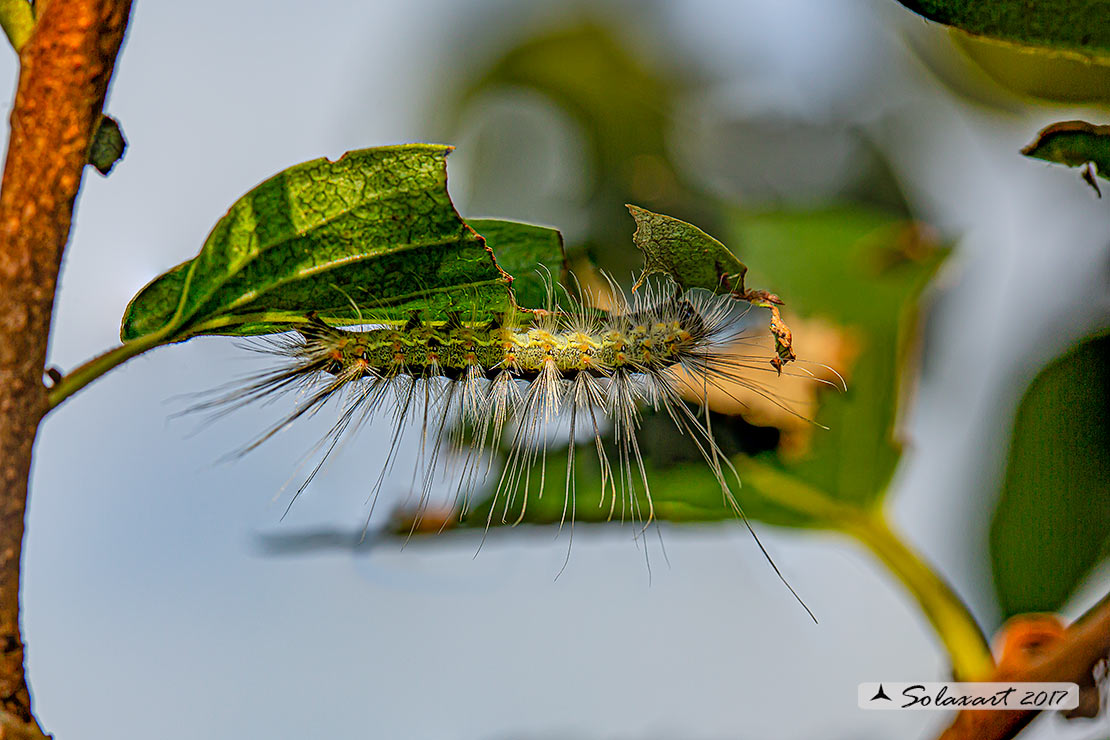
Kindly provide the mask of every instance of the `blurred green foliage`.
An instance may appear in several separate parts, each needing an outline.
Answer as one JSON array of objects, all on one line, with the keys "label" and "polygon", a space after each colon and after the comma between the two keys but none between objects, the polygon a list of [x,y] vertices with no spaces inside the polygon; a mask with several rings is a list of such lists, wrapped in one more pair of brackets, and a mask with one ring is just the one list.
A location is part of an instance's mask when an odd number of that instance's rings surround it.
[{"label": "blurred green foliage", "polygon": [[682,176],[675,166],[666,143],[681,97],[697,85],[691,76],[654,64],[622,43],[610,28],[599,22],[589,19],[563,26],[546,29],[532,37],[523,39],[462,87],[453,116],[457,121],[471,105],[480,105],[486,94],[508,91],[525,91],[549,100],[576,123],[588,161],[589,180],[579,194],[581,205],[588,213],[588,237],[584,243],[569,244],[571,255],[585,251],[595,263],[616,275],[626,275],[640,267],[639,259],[632,250],[612,248],[628,244],[630,222],[623,204],[631,202],[709,227],[716,223],[716,209],[707,206],[694,184]]},{"label": "blurred green foliage", "polygon": [[[898,0],[910,10],[957,30],[955,42],[986,74],[1010,91],[1056,101],[1110,103],[1110,11],[1105,0],[995,0],[987,3],[974,0]],[[1028,156],[1076,167],[1094,162],[1097,173],[1105,179],[1109,174],[1104,127],[1070,120],[1049,127],[1022,152]],[[1088,169],[1083,177],[1098,191]]]},{"label": "blurred green foliage", "polygon": [[826,318],[849,335],[858,348],[847,392],[824,393],[816,421],[829,429],[816,429],[812,436],[812,450],[788,466],[796,476],[836,499],[861,507],[875,506],[884,494],[902,451],[895,433],[907,360],[914,356],[919,318],[918,297],[948,253],[915,224],[861,207],[844,206],[817,211],[752,214],[736,211],[730,220],[734,242],[742,244],[752,283],[774,286],[793,310],[805,316]]},{"label": "blurred green foliage", "polygon": [[1110,554],[1110,334],[1104,333],[1088,338],[1049,365],[1037,376],[1023,397],[1015,421],[1002,492],[990,529],[991,557],[996,589],[1004,615],[1058,610],[1092,568]]},{"label": "blurred green foliage", "polygon": [[908,8],[932,20],[952,26],[972,34],[1027,45],[1042,46],[1094,56],[1110,56],[1110,14],[1104,0],[996,0],[985,2],[978,0],[898,0]]}]

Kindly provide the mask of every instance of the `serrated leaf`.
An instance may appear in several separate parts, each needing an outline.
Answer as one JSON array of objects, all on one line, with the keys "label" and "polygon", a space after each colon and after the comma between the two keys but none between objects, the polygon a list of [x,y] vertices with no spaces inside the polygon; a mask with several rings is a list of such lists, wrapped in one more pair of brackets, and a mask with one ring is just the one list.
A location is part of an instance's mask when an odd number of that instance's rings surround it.
[{"label": "serrated leaf", "polygon": [[1024,45],[1040,46],[1087,55],[1110,56],[1110,17],[1105,0],[999,0],[899,0],[905,7],[931,20],[958,28],[969,33]]},{"label": "serrated leaf", "polygon": [[683,289],[699,288],[719,293],[728,292],[737,298],[771,310],[770,331],[775,340],[776,358],[771,362],[780,372],[783,365],[796,359],[792,344],[792,332],[782,319],[778,307],[782,303],[777,296],[764,290],[750,291],[745,288],[744,279],[747,268],[719,241],[692,224],[635,206],[626,204],[636,223],[633,241],[644,257],[644,266],[633,290],[638,289],[649,275],[663,274],[668,276]]},{"label": "serrated leaf", "polygon": [[545,308],[549,286],[560,284],[565,278],[567,271],[562,235],[557,229],[510,221],[487,219],[467,219],[467,223],[486,240],[487,246],[491,248],[501,268],[513,278],[512,287],[517,304],[526,308]]},{"label": "serrated leaf", "polygon": [[1110,333],[1085,340],[1044,369],[1026,390],[1015,419],[1002,493],[991,521],[990,547],[995,586],[1004,617],[1023,612],[1057,612],[1086,575],[1110,550],[1110,383]]},{"label": "serrated leaf", "polygon": [[201,334],[257,334],[280,330],[313,312],[335,323],[356,323],[366,320],[400,320],[416,309],[434,315],[475,305],[485,315],[511,308],[510,278],[498,266],[483,239],[460,219],[446,190],[446,146],[417,144],[351,151],[336,161],[320,159],[293,166],[265,181],[237,201],[213,229],[199,255],[153,281],[134,298],[125,313],[121,334],[125,341],[157,333],[172,341]]},{"label": "serrated leaf", "polygon": [[[1082,121],[1066,121],[1053,124],[1040,131],[1036,139],[1022,150],[1023,155],[1072,167],[1080,167],[1090,164],[1101,179],[1110,179],[1110,126],[1092,124]],[[1098,186],[1089,178],[1089,170],[1086,180],[1098,192]]]},{"label": "serrated leaf", "polygon": [[719,241],[692,224],[633,205],[626,205],[637,225],[632,238],[635,245],[644,255],[644,268],[634,290],[651,274],[666,274],[684,289],[699,288],[717,292],[744,293],[744,277],[748,268]]}]

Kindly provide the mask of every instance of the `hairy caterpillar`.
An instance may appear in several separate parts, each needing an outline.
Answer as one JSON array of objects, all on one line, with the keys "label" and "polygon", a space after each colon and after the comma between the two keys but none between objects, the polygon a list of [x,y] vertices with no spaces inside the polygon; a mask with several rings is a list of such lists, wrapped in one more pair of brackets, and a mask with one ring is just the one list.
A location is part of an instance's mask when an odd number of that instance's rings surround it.
[{"label": "hairy caterpillar", "polygon": [[[424,505],[445,441],[465,451],[458,491],[463,513],[480,478],[491,470],[502,446],[508,448],[493,498],[509,502],[523,496],[519,517],[523,519],[530,489],[543,490],[549,430],[558,418],[567,421],[569,441],[562,516],[574,518],[575,440],[584,432],[591,440],[600,464],[602,494],[608,497],[611,517],[619,510],[648,524],[654,516],[649,482],[637,437],[643,404],[663,412],[692,440],[717,480],[729,505],[743,518],[725,475],[736,473],[714,439],[708,413],[698,414],[685,400],[705,401],[708,390],[741,386],[784,406],[771,386],[753,377],[761,373],[779,375],[773,354],[746,354],[736,300],[702,291],[681,292],[671,284],[649,283],[629,298],[610,281],[611,310],[603,311],[569,299],[561,306],[550,291],[547,311],[513,313],[480,324],[454,312],[446,321],[425,321],[415,314],[404,325],[338,328],[313,317],[295,332],[269,339],[254,348],[283,357],[283,365],[251,378],[248,383],[199,407],[227,409],[294,391],[301,398],[296,410],[245,448],[251,450],[299,418],[315,413],[333,401],[340,405],[339,417],[322,443],[318,462],[293,496],[303,492],[341,439],[379,412],[392,410],[394,429],[391,447],[372,493],[376,495],[396,455],[403,430],[414,421],[421,424],[420,463],[413,472],[413,484],[422,473],[420,505]],[[601,440],[610,424],[617,454],[612,461]],[[643,491],[648,510],[638,511],[634,489]]]}]

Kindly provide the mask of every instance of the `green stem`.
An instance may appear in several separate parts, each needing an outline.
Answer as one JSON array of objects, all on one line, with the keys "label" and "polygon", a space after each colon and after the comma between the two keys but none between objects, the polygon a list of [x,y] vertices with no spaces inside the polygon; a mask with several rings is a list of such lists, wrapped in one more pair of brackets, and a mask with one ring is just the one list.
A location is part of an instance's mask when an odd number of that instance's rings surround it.
[{"label": "green stem", "polygon": [[864,544],[903,584],[915,598],[948,652],[955,678],[964,681],[989,680],[994,670],[994,663],[987,641],[972,615],[948,583],[892,530],[883,514],[877,511],[872,514],[860,517],[855,522],[844,522],[843,529]]},{"label": "green stem", "polygon": [[60,379],[48,392],[48,400],[51,409],[55,408],[70,396],[107,372],[133,357],[164,342],[166,332],[157,332],[123,344],[88,361]]},{"label": "green stem", "polygon": [[[290,327],[308,320],[303,315],[281,316],[277,319],[274,314],[261,313],[229,317],[222,317],[191,327],[187,334],[177,327],[177,334],[172,333],[175,329],[172,323],[162,330],[131,340],[88,361],[60,379],[48,392],[48,400],[51,409],[55,408],[70,396],[118,365],[139,354],[164,343],[171,339],[176,342],[192,336],[253,322],[283,324]],[[400,325],[401,321],[375,321],[375,323],[394,323]]]},{"label": "green stem", "polygon": [[763,497],[791,510],[801,513],[826,526],[849,534],[863,544],[893,573],[912,594],[948,652],[955,676],[960,680],[986,680],[993,673],[994,665],[987,641],[971,614],[955,592],[922,557],[910,548],[890,527],[881,510],[864,509],[838,501],[822,491],[776,468],[751,459],[736,459],[736,464],[745,482],[754,484]]},{"label": "green stem", "polygon": [[0,24],[17,54],[30,36],[35,23],[33,10],[29,0],[0,0]]}]

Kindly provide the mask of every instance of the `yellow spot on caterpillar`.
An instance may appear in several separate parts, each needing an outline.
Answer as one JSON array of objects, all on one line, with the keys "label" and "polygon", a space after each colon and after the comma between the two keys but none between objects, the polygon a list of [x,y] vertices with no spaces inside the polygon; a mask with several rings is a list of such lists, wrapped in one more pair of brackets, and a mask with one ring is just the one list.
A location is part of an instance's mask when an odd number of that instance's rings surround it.
[{"label": "yellow spot on caterpillar", "polygon": [[582,332],[572,332],[567,338],[567,345],[584,352],[598,347],[598,345],[589,335]]},{"label": "yellow spot on caterpillar", "polygon": [[541,349],[546,353],[550,353],[557,344],[555,337],[550,333],[545,330],[539,329],[534,329],[529,332],[529,343]]}]

